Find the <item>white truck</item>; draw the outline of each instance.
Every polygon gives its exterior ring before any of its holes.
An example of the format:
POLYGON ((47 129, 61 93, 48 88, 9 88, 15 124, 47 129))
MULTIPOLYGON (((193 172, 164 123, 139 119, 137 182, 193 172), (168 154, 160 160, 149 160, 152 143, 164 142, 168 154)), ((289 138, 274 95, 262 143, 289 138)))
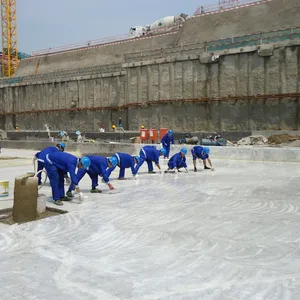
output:
POLYGON ((182 15, 174 16, 168 16, 160 19, 156 21, 150 25, 143 26, 139 26, 131 27, 129 33, 129 35, 135 37, 139 37, 151 34, 156 34, 178 28, 182 26, 188 16, 184 14, 180 14, 182 15))

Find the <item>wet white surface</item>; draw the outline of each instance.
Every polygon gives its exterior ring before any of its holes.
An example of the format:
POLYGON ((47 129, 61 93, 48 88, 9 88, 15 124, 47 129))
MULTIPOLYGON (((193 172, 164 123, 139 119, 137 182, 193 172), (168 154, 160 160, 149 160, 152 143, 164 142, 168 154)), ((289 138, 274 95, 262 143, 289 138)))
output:
MULTIPOLYGON (((119 193, 109 194, 105 185, 100 185, 104 190, 104 194, 89 194, 90 180, 86 176, 80 185, 88 197, 83 204, 67 203, 62 207, 71 211, 67 214, 31 223, 7 227, 0 225, 0 299, 157 299, 215 299, 226 300, 249 299, 300 300, 300 213, 299 209, 300 193, 300 164, 292 163, 253 162, 213 160, 216 170, 184 173, 177 174, 147 175, 143 167, 138 180, 112 181, 119 193)), ((1 168, 0 177, 13 177, 28 171, 29 166, 1 168)), ((50 195, 50 187, 44 187, 43 192, 50 195)), ((116 178, 118 174, 114 172, 111 178, 116 178)), ((166 161, 162 161, 165 169, 166 161)))

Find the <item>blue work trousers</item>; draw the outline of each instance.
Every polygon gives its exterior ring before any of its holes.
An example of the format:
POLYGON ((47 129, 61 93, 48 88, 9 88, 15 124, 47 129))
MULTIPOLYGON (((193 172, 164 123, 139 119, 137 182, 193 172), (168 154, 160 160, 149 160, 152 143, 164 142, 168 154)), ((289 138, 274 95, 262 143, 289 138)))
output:
MULTIPOLYGON (((38 161, 38 167, 37 172, 38 172, 44 169, 44 163, 40 161, 38 161)), ((42 184, 42 172, 38 174, 38 183, 39 185, 42 184)))
MULTIPOLYGON (((87 174, 88 174, 92 182, 92 189, 95 189, 98 185, 98 175, 97 173, 93 173, 86 170, 84 171, 86 172, 81 171, 80 176, 78 178, 78 184, 87 172, 87 174)), ((75 188, 73 183, 71 183, 69 187, 68 191, 73 191, 75 188)))
POLYGON ((163 157, 165 158, 169 158, 170 150, 170 146, 171 145, 167 146, 163 144, 163 148, 165 149, 166 153, 167 154, 163 157))
POLYGON ((54 201, 58 200, 64 197, 65 196, 64 179, 64 172, 56 167, 57 166, 45 164, 45 168, 47 172, 48 178, 49 176, 50 183, 52 190, 52 196, 54 201))

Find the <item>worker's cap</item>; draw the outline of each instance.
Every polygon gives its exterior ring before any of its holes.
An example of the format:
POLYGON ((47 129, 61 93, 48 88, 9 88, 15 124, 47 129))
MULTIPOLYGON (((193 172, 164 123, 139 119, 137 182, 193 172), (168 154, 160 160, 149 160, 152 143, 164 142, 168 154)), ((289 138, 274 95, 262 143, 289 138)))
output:
POLYGON ((81 133, 78 129, 75 133, 77 135, 81 135, 81 133))
POLYGON ((186 155, 187 153, 187 149, 185 148, 183 148, 179 151, 183 154, 186 155))
POLYGON ((144 129, 145 128, 143 124, 141 127, 141 129, 144 129))
POLYGON ((210 153, 210 149, 206 147, 203 148, 203 152, 206 156, 207 155, 210 153))
POLYGON ((169 130, 168 133, 169 135, 173 135, 173 131, 171 130, 169 130))
POLYGON ((63 152, 65 148, 65 146, 66 146, 64 142, 60 142, 60 143, 56 145, 56 147, 62 150, 63 152))
POLYGON ((163 148, 161 148, 160 151, 161 154, 165 156, 166 154, 166 150, 163 148))
POLYGON ((83 167, 84 168, 87 170, 89 170, 90 164, 91 166, 91 161, 89 157, 82 157, 81 160, 80 160, 83 167))
POLYGON ((136 160, 138 164, 140 161, 140 157, 138 156, 134 156, 134 157, 136 160))
POLYGON ((113 156, 107 159, 109 160, 109 161, 113 167, 117 166, 118 162, 118 161, 117 157, 113 156))

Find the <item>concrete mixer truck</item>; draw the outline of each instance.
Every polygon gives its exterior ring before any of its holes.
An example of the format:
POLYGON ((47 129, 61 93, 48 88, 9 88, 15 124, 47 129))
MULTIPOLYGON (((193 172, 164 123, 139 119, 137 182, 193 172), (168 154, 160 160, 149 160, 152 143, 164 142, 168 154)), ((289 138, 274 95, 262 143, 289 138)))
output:
POLYGON ((150 25, 143 26, 139 26, 131 27, 129 33, 130 37, 141 37, 141 36, 157 34, 168 31, 179 29, 183 24, 188 16, 189 15, 183 14, 181 14, 177 16, 168 16, 160 19, 156 21, 150 25))

